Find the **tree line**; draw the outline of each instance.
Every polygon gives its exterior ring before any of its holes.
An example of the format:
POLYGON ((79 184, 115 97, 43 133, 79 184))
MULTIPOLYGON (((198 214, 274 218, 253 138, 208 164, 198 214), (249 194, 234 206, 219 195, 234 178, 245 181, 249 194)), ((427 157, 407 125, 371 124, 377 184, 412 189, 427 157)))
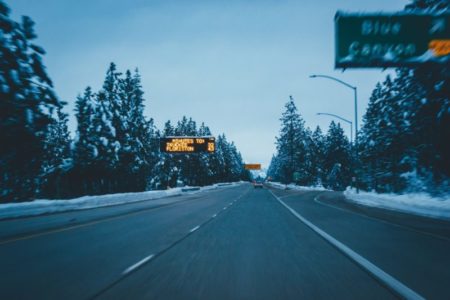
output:
POLYGON ((242 157, 233 142, 228 141, 224 133, 216 137, 216 151, 212 154, 198 154, 182 155, 159 153, 159 138, 166 136, 212 136, 210 129, 202 122, 199 127, 192 118, 184 117, 173 126, 169 120, 161 131, 156 127, 153 120, 144 115, 144 95, 138 70, 120 73, 113 62, 109 67, 101 90, 94 92, 89 86, 76 98, 75 113, 77 124, 76 136, 72 138, 68 129, 68 114, 63 112, 65 102, 58 99, 42 62, 45 51, 34 43, 36 35, 33 29, 34 22, 26 16, 19 23, 11 19, 8 5, 0 1, 0 97, 0 183, 1 187, 0 202, 24 201, 36 198, 64 198, 90 194, 143 191, 153 189, 163 189, 180 185, 205 185, 220 182, 236 181, 250 178, 248 172, 244 170, 242 157))
MULTIPOLYGON (((427 64, 411 68, 396 68, 395 78, 387 74, 385 81, 377 83, 371 95, 366 113, 363 117, 363 125, 358 134, 358 144, 351 146, 343 135, 340 126, 332 122, 327 134, 323 137, 318 127, 312 134, 309 129, 304 127, 304 122, 296 111, 295 105, 291 98, 281 119, 282 124, 280 134, 277 140, 277 154, 273 157, 268 174, 275 179, 285 183, 294 182, 305 185, 314 185, 321 184, 332 189, 343 189, 352 183, 351 177, 355 177, 358 187, 369 191, 386 192, 426 192, 433 195, 446 194, 450 188, 450 64, 427 64), (294 178, 294 173, 299 173, 300 177, 294 178)), ((441 12, 450 11, 450 3, 445 0, 415 0, 406 6, 405 10, 410 12, 437 11, 441 12)))
POLYGON ((313 132, 307 127, 296 106, 294 100, 291 96, 280 119, 281 123, 281 127, 279 135, 276 139, 277 152, 272 158, 267 174, 272 180, 284 183, 295 183, 299 185, 312 186, 324 186, 331 189, 342 190, 351 183, 353 172, 354 157, 352 154, 352 146, 345 135, 340 123, 331 122, 326 134, 324 134, 318 125, 313 132))
MULTIPOLYGON (((360 136, 360 141, 358 149, 361 158, 360 177, 361 188, 383 192, 425 192, 438 195, 450 191, 450 64, 437 65, 428 64, 410 68, 398 68, 394 78, 388 75, 384 81, 377 84, 371 95, 360 136)), ((416 0, 406 6, 405 10, 410 12, 433 11, 450 11, 450 2, 442 0, 416 0)))

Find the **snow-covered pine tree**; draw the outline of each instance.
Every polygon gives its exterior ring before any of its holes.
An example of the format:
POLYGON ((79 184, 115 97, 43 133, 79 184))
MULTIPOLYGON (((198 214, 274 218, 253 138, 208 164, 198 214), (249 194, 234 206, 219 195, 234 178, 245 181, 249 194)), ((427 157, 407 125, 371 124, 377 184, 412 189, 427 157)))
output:
POLYGON ((320 127, 318 125, 311 135, 311 141, 308 153, 308 159, 310 163, 310 168, 309 173, 312 179, 311 184, 314 185, 318 185, 322 184, 324 177, 324 173, 323 168, 324 158, 325 138, 320 127))
MULTIPOLYGON (((388 77, 383 84, 381 93, 379 85, 375 88, 376 100, 371 99, 362 132, 361 140, 366 142, 361 143, 362 159, 365 163, 363 181, 366 188, 386 192, 400 192, 406 190, 427 191, 431 193, 439 193, 450 189, 450 144, 447 139, 450 135, 450 68, 449 64, 435 65, 427 65, 397 70, 396 78, 392 81, 388 77)), ((450 11, 450 2, 443 0, 416 0, 406 6, 407 11, 417 12, 450 11)))
POLYGON ((307 163, 306 161, 308 142, 303 120, 298 112, 292 96, 291 95, 289 100, 285 106, 285 110, 280 118, 281 124, 280 135, 277 139, 277 153, 279 168, 279 172, 278 176, 281 182, 286 183, 294 182, 294 173, 298 172, 301 177, 300 182, 304 182, 309 175, 307 172, 307 163))
MULTIPOLYGON (((111 62, 106 74, 102 88, 99 94, 101 94, 105 104, 108 108, 111 120, 111 123, 114 128, 115 134, 115 139, 119 144, 125 140, 125 131, 127 128, 127 120, 129 105, 123 97, 127 97, 122 93, 121 95, 121 77, 122 73, 118 72, 115 63, 111 62)), ((133 87, 132 82, 131 74, 129 74, 130 88, 126 93, 132 94, 133 87)))
MULTIPOLYGON (((178 179, 178 175, 179 171, 175 163, 174 159, 174 155, 166 153, 160 153, 158 162, 155 165, 152 170, 153 178, 151 179, 150 186, 155 189, 165 189, 169 187, 175 187, 178 179)), ((161 137, 173 136, 175 132, 174 128, 169 120, 164 124, 164 128, 161 134, 161 137)))
MULTIPOLYGON (((188 179, 187 183, 190 185, 199 186, 204 185, 205 178, 207 177, 208 171, 206 168, 206 161, 203 160, 207 154, 197 153, 198 154, 187 155, 183 163, 182 172, 183 176, 188 179)), ((200 132, 197 128, 196 122, 191 118, 189 118, 185 132, 187 136, 201 136, 200 132)))
POLYGON ((222 142, 221 145, 223 156, 224 165, 222 178, 219 179, 223 182, 226 182, 233 181, 233 151, 231 145, 227 140, 225 134, 222 134, 221 138, 222 142))
POLYGON ((92 123, 95 108, 94 97, 91 87, 87 87, 85 90, 83 95, 78 95, 75 105, 75 114, 77 121, 77 128, 75 140, 74 157, 74 162, 76 167, 84 167, 92 163, 94 159, 98 156, 98 151, 93 143, 94 136, 95 132, 92 123))
POLYGON ((154 165, 155 161, 156 151, 155 145, 152 141, 154 130, 153 120, 147 121, 144 115, 144 100, 140 76, 137 68, 133 75, 127 70, 124 78, 119 80, 119 96, 121 102, 117 101, 119 115, 115 118, 120 121, 117 126, 121 127, 121 139, 119 142, 121 146, 119 153, 120 167, 122 174, 119 185, 121 191, 137 191, 145 189, 147 185, 149 174, 154 165))
MULTIPOLYGON (((214 175, 213 169, 214 161, 214 154, 212 153, 201 153, 199 158, 201 163, 200 167, 203 171, 199 179, 199 184, 201 185, 205 185, 213 183, 213 179, 212 179, 214 175)), ((212 134, 208 126, 206 126, 203 121, 199 128, 198 132, 199 136, 212 136, 212 134)))
POLYGON ((246 173, 243 167, 243 161, 242 157, 240 153, 237 149, 233 141, 229 145, 231 159, 230 168, 231 177, 230 177, 229 181, 234 182, 241 180, 242 180, 246 177, 246 173))
POLYGON ((92 91, 91 87, 87 87, 82 95, 79 95, 76 100, 75 107, 75 114, 77 121, 77 128, 74 143, 73 160, 74 158, 74 167, 71 173, 74 189, 73 191, 74 195, 82 195, 92 193, 96 190, 95 183, 95 178, 92 178, 96 162, 99 154, 97 146, 97 131, 93 123, 96 109, 96 96, 92 91))
POLYGON ((21 201, 32 199, 37 191, 38 179, 41 168, 43 154, 45 133, 48 124, 52 121, 51 116, 52 110, 61 105, 54 94, 51 81, 47 75, 42 60, 42 56, 45 52, 42 48, 34 44, 33 40, 37 37, 34 31, 34 22, 28 17, 24 16, 20 23, 12 20, 10 16, 10 10, 4 2, 0 1, 0 111, 0 179, 1 192, 0 197, 0 202, 21 201))
POLYGON ((381 129, 378 125, 379 120, 383 119, 382 100, 382 85, 377 83, 376 88, 372 91, 367 110, 363 118, 363 126, 359 133, 359 149, 361 164, 364 168, 361 168, 359 182, 362 188, 369 190, 379 190, 379 185, 378 174, 380 174, 381 168, 380 158, 382 154, 383 143, 381 129))
POLYGON ((116 171, 119 164, 119 156, 120 144, 116 138, 116 130, 112 123, 113 116, 111 104, 103 91, 100 91, 96 96, 95 107, 91 125, 92 127, 91 131, 93 135, 93 145, 96 150, 96 157, 91 167, 91 173, 94 191, 94 193, 107 193, 114 192, 117 184, 117 173, 116 171))
POLYGON ((336 123, 332 121, 325 139, 325 143, 324 164, 323 164, 326 177, 325 185, 329 188, 336 190, 342 190, 350 185, 352 174, 352 163, 350 145, 348 139, 345 135, 340 123, 336 123))
POLYGON ((278 161, 278 156, 274 154, 271 159, 269 167, 267 172, 267 176, 273 181, 280 181, 279 176, 280 171, 278 170, 280 169, 278 161))
MULTIPOLYGON (((424 65, 411 69, 412 75, 407 85, 410 90, 419 89, 414 101, 416 105, 411 105, 412 110, 408 117, 414 138, 410 146, 411 152, 405 155, 405 160, 413 161, 417 165, 408 173, 403 175, 410 183, 408 189, 424 190, 433 194, 446 193, 450 188, 450 145, 449 141, 450 133, 450 63, 438 65, 424 65)), ((450 2, 446 0, 414 0, 404 8, 408 11, 421 12, 425 11, 429 12, 450 13, 450 2)))
POLYGON ((216 139, 216 147, 215 151, 211 156, 210 165, 212 176, 212 182, 224 182, 224 178, 226 173, 225 171, 224 148, 225 148, 224 141, 222 135, 218 135, 216 139))
POLYGON ((61 108, 57 108, 55 117, 52 122, 48 125, 45 138, 44 151, 45 151, 41 174, 41 180, 42 178, 39 196, 47 198, 59 198, 68 196, 67 177, 67 173, 73 168, 73 161, 71 153, 71 140, 67 125, 68 121, 68 115, 62 112, 61 108))
POLYGON ((384 191, 390 192, 396 190, 401 185, 399 181, 400 180, 399 163, 401 159, 401 152, 402 152, 400 139, 403 132, 399 124, 400 124, 401 113, 399 110, 399 93, 395 86, 394 82, 389 75, 388 75, 382 86, 380 103, 381 107, 381 115, 378 115, 377 120, 375 125, 378 132, 378 156, 376 159, 378 160, 379 168, 376 174, 379 186, 384 191))

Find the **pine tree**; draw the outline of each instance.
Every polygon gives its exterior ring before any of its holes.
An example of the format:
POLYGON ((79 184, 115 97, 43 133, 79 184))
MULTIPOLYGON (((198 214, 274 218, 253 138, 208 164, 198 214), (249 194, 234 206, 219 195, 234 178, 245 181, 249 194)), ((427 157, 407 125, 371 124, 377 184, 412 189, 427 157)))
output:
POLYGON ((378 186, 379 184, 378 175, 381 169, 381 165, 379 159, 382 155, 383 142, 381 134, 381 129, 378 125, 378 121, 383 118, 382 105, 382 85, 378 82, 370 98, 367 110, 363 118, 363 127, 359 134, 359 147, 360 159, 364 167, 361 171, 360 185, 361 183, 363 188, 370 190, 379 190, 378 186))
POLYGON ((326 179, 325 183, 327 187, 336 190, 342 190, 349 186, 351 181, 352 168, 352 164, 350 148, 350 144, 340 124, 332 121, 325 139, 324 167, 324 171, 326 175, 326 179))
POLYGON ((91 88, 87 87, 82 97, 80 94, 77 98, 75 105, 75 114, 77 121, 77 128, 75 140, 74 158, 76 167, 84 167, 93 163, 94 159, 98 156, 98 151, 94 144, 95 132, 92 123, 93 116, 95 110, 94 95, 91 88))
MULTIPOLYGON (((199 162, 198 166, 199 170, 198 179, 198 185, 203 186, 212 183, 212 179, 211 178, 213 174, 212 170, 211 169, 211 163, 213 155, 214 154, 208 153, 199 153, 198 156, 199 162)), ((204 137, 210 137, 213 135, 212 134, 208 126, 207 126, 202 122, 198 130, 198 135, 204 137)))
POLYGON ((94 125, 95 114, 96 110, 96 99, 97 95, 93 94, 91 88, 87 87, 82 95, 78 95, 75 105, 75 114, 77 121, 77 128, 74 143, 73 160, 74 158, 74 168, 71 173, 71 178, 74 188, 72 192, 74 196, 89 194, 98 192, 98 178, 96 178, 98 170, 99 151, 97 147, 98 142, 97 129, 94 125))
MULTIPOLYGON (((426 191, 432 193, 444 193, 450 189, 450 144, 447 137, 450 136, 450 64, 432 65, 426 64, 410 69, 399 69, 395 80, 400 98, 400 106, 403 111, 403 132, 405 137, 402 156, 402 172, 398 176, 405 181, 403 186, 394 190, 426 191)), ((450 12, 450 2, 446 0, 414 0, 404 8, 409 12, 450 12)))
POLYGON ((0 0, 0 74, 0 143, 0 174, 0 185, 2 189, 0 196, 0 201, 24 201, 34 197, 38 188, 39 174, 42 169, 42 164, 44 152, 44 142, 47 125, 52 122, 51 113, 54 109, 61 106, 52 89, 52 83, 46 73, 42 61, 42 55, 46 52, 32 42, 36 37, 34 30, 34 22, 28 17, 23 17, 20 23, 9 18, 10 10, 4 2, 0 0))
POLYGON ((272 181, 280 181, 279 175, 280 173, 280 169, 278 161, 278 156, 274 155, 272 155, 272 156, 269 167, 267 173, 268 178, 272 181))
POLYGON ((297 172, 302 176, 298 182, 298 183, 302 183, 306 181, 309 176, 307 169, 308 138, 304 126, 304 121, 298 113, 292 95, 285 106, 285 109, 280 120, 282 124, 279 137, 277 137, 277 155, 279 167, 279 173, 277 177, 284 183, 294 182, 294 173, 297 172))
POLYGON ((311 135, 311 141, 308 154, 308 159, 310 162, 310 168, 309 173, 311 176, 312 181, 311 182, 312 185, 321 185, 324 179, 324 158, 325 138, 323 135, 321 128, 318 125, 311 135))
POLYGON ((134 191, 141 190, 147 186, 149 171, 154 167, 157 149, 152 141, 155 131, 152 118, 148 122, 144 115, 144 100, 140 76, 138 70, 135 70, 133 76, 128 69, 125 74, 125 78, 119 80, 119 97, 121 101, 116 101, 118 106, 118 114, 117 119, 121 121, 116 124, 121 132, 121 139, 119 142, 121 146, 119 153, 120 169, 122 169, 122 173, 120 181, 121 185, 120 189, 126 191, 134 191))
MULTIPOLYGON (((178 169, 175 164, 174 155, 166 153, 160 153, 158 161, 153 168, 152 174, 154 174, 153 178, 151 179, 150 186, 157 189, 165 189, 169 187, 175 187, 178 179, 178 169)), ((164 124, 164 128, 161 134, 162 137, 168 137, 174 135, 175 130, 170 121, 170 120, 164 124)))
POLYGON ((116 128, 114 127, 112 122, 113 116, 111 104, 108 99, 106 94, 101 90, 96 96, 93 116, 91 122, 93 138, 92 143, 96 157, 91 167, 91 174, 93 178, 93 183, 94 193, 109 193, 114 191, 115 182, 117 179, 117 173, 115 171, 119 164, 119 156, 120 144, 116 138, 116 128))
POLYGON ((57 108, 56 112, 56 116, 47 128, 44 146, 45 154, 44 153, 41 175, 42 180, 41 184, 41 191, 40 196, 52 198, 58 198, 66 195, 65 186, 62 182, 68 171, 70 171, 73 166, 73 162, 70 148, 71 140, 67 125, 68 119, 68 115, 62 112, 60 108, 57 108))

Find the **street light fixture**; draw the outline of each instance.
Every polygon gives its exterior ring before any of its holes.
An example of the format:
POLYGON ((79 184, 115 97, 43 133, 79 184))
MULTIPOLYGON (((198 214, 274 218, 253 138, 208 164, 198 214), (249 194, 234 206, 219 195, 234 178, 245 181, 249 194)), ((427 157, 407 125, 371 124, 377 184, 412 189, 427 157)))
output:
POLYGON ((325 75, 311 75, 308 77, 313 78, 325 78, 330 79, 342 84, 342 85, 346 86, 354 91, 354 108, 355 120, 354 118, 355 126, 355 146, 357 145, 358 131, 358 125, 357 106, 357 87, 355 86, 353 86, 337 78, 331 76, 325 75))
POLYGON ((353 135, 352 130, 353 132, 353 123, 350 121, 337 115, 329 113, 317 113, 317 115, 326 115, 334 117, 339 119, 349 124, 350 126, 350 141, 351 145, 353 142, 353 138, 352 140, 353 135))

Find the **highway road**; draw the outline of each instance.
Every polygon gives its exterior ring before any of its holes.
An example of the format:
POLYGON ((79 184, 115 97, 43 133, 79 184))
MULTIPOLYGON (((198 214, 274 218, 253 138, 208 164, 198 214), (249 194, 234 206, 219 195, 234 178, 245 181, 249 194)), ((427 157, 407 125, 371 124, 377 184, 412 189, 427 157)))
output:
POLYGON ((0 221, 0 299, 331 299, 393 299, 402 297, 436 299, 447 299, 450 294, 450 223, 357 206, 347 203, 341 194, 332 192, 282 190, 269 188, 255 189, 249 184, 242 185, 175 197, 157 205, 152 201, 111 207, 0 221))

